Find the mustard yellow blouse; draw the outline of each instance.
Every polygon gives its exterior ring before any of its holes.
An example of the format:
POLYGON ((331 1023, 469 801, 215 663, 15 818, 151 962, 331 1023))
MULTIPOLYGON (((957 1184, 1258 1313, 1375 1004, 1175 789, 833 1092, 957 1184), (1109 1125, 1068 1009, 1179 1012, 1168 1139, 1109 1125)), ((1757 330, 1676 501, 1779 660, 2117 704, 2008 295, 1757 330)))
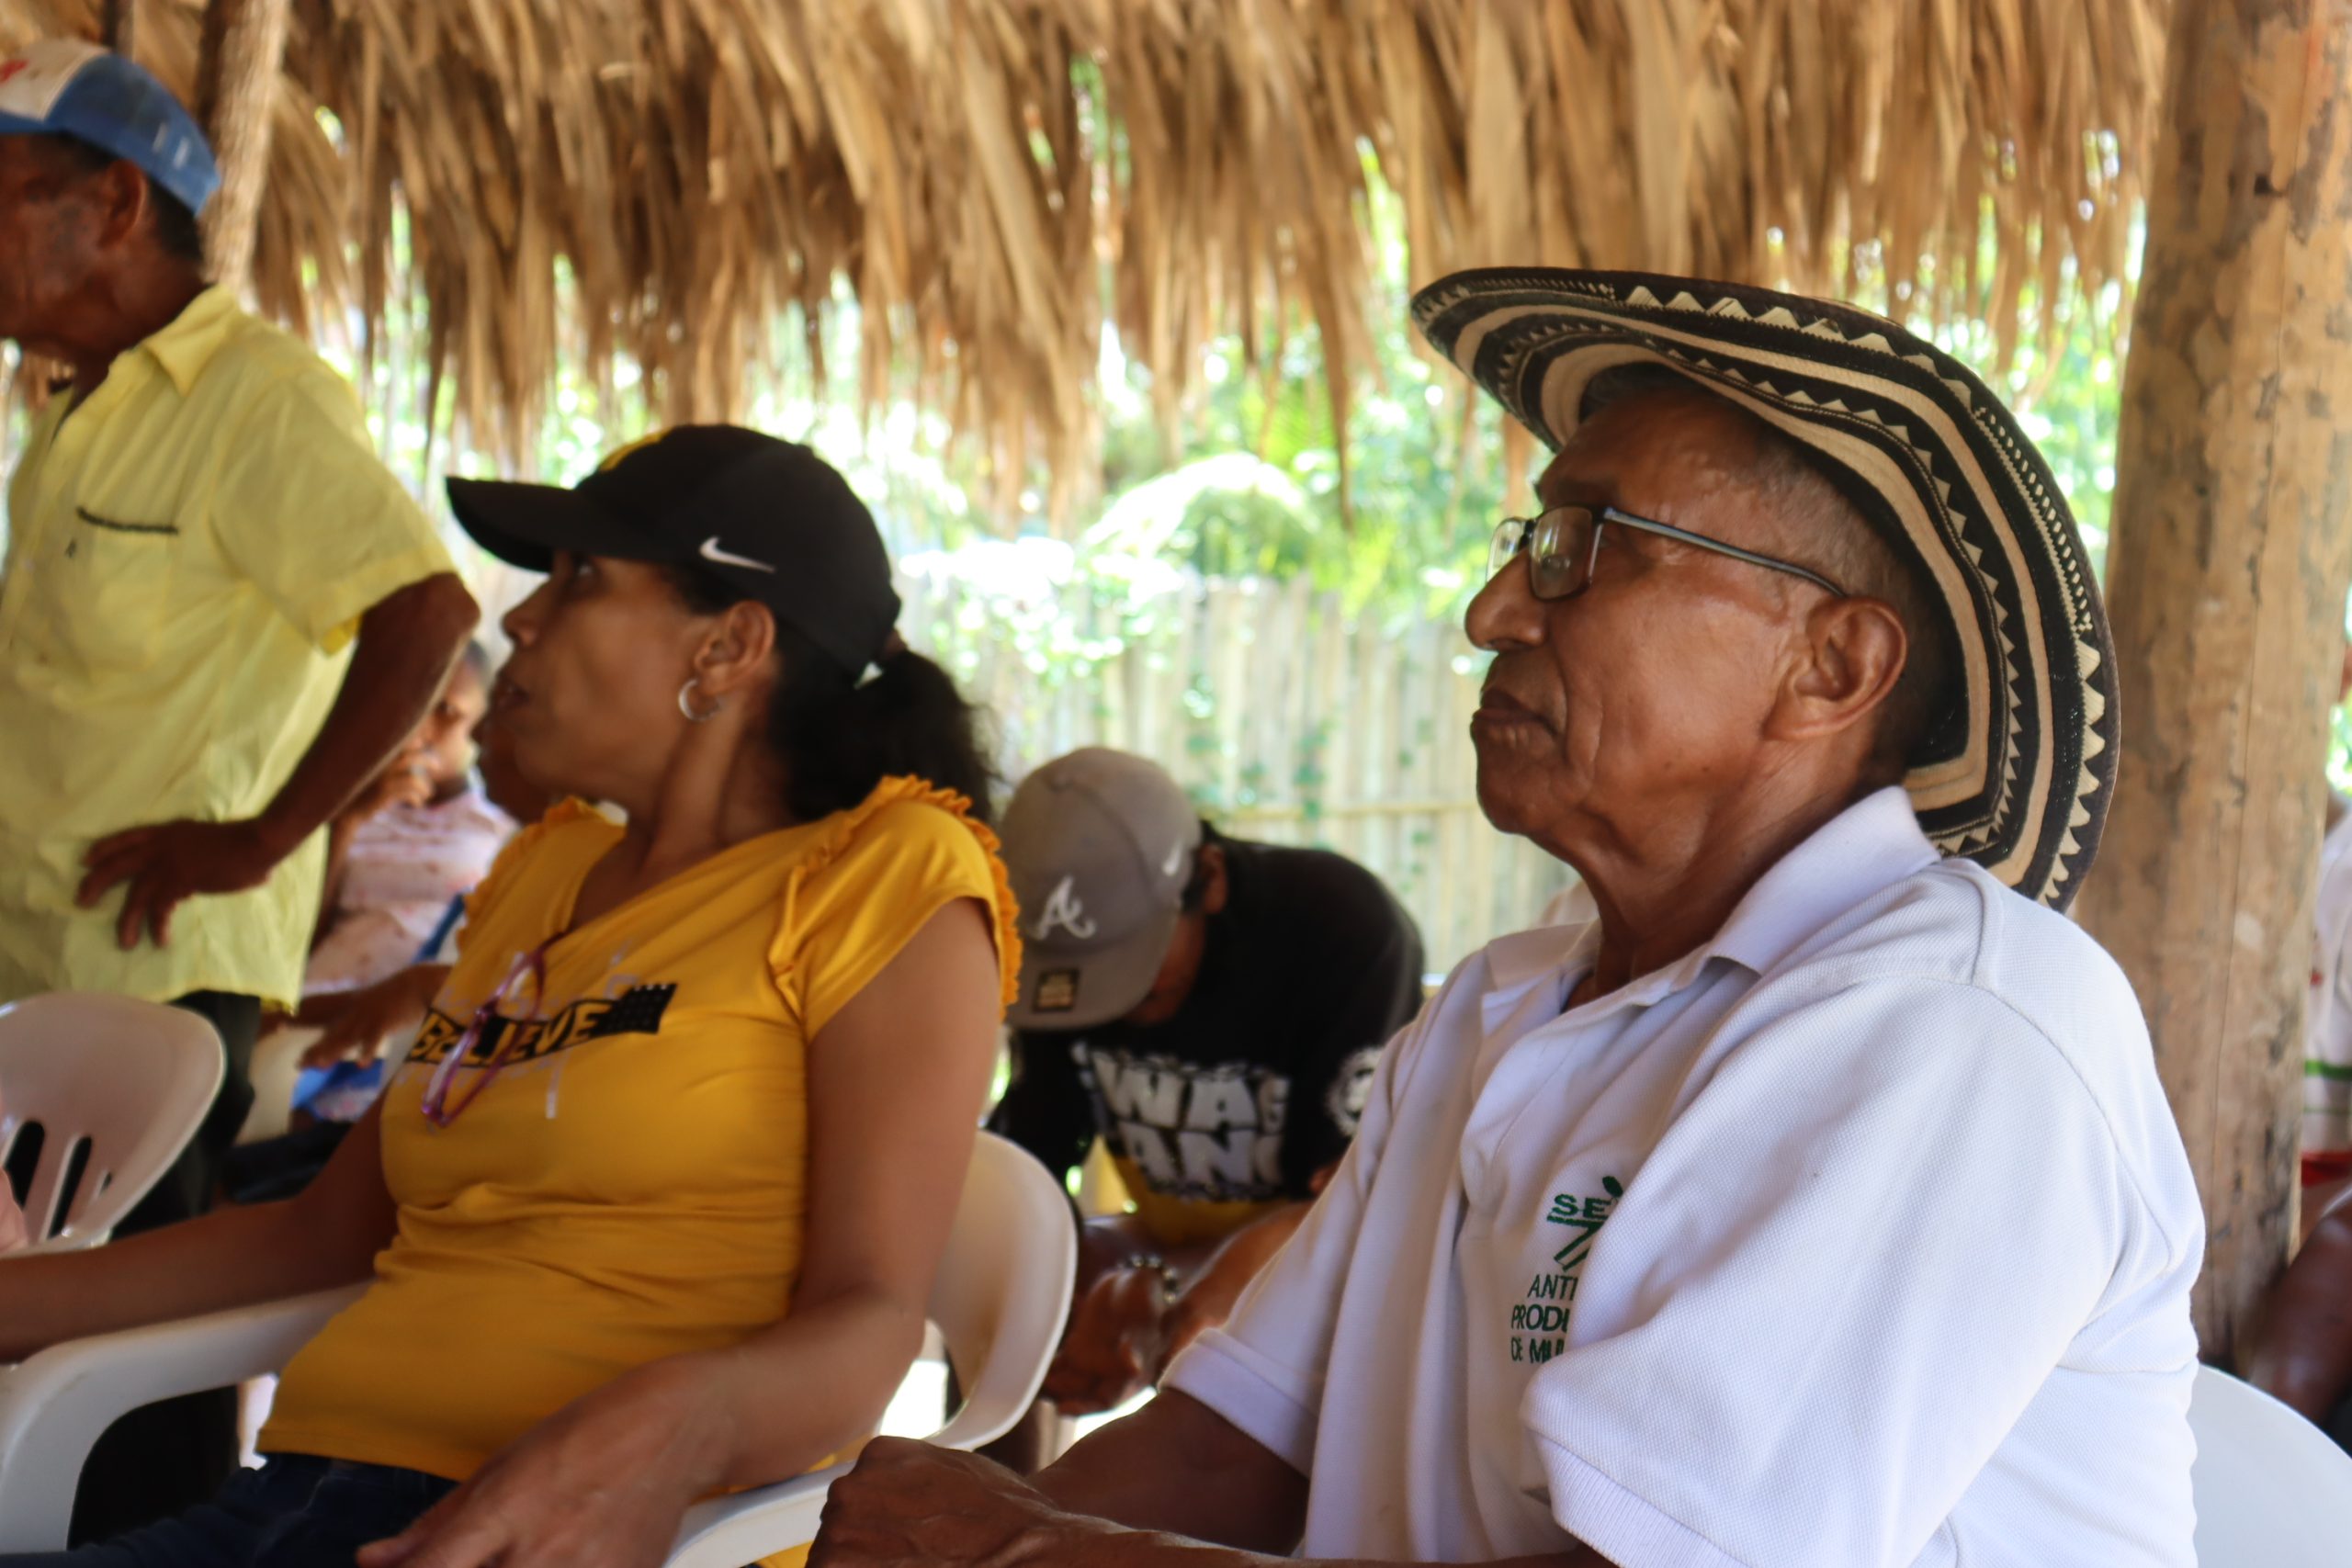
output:
MULTIPOLYGON (((978 898, 993 911, 1008 997, 1018 967, 1012 909, 992 835, 967 817, 962 798, 901 777, 886 781, 857 808, 744 842, 557 938, 546 950, 544 994, 521 981, 469 1060, 485 1060, 503 1029, 519 1031, 502 1070, 450 1126, 435 1126, 420 1107, 432 1071, 522 956, 567 929, 582 882, 622 829, 582 806, 563 806, 512 843, 469 904, 458 962, 382 1105, 383 1172, 399 1217, 368 1290, 288 1366, 261 1449, 393 1465, 463 1480, 500 1448, 571 1401, 655 1359, 732 1343, 786 1316, 801 1259, 807 1185, 806 1053, 809 1043, 938 910, 956 898, 978 898)), ((453 1101, 475 1074, 458 1072, 453 1101)))

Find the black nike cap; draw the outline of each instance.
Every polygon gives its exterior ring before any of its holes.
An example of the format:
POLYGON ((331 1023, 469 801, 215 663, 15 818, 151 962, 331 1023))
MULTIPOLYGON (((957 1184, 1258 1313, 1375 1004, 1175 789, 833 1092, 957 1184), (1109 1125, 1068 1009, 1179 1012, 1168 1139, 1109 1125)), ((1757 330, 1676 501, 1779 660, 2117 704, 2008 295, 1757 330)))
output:
POLYGON ((854 673, 879 660, 891 641, 900 607, 887 551, 870 513, 837 470, 807 446, 732 425, 688 425, 621 447, 573 488, 458 479, 447 482, 453 512, 469 535, 496 558, 529 570, 548 571, 557 550, 657 564, 693 567, 762 604, 854 673))

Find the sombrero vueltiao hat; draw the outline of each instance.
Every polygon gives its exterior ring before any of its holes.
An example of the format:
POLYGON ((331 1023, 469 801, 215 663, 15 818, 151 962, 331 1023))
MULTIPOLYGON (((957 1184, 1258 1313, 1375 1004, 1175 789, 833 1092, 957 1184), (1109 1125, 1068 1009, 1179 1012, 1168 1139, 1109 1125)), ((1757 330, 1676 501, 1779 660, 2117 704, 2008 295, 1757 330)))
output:
POLYGON ((2112 787, 2118 740, 2113 650, 2096 580, 2064 499, 2041 457, 2001 400, 1962 364, 1883 319, 1849 307, 1748 287, 1655 275, 1531 268, 1464 271, 1417 294, 1413 319, 1433 344, 1545 444, 1558 449, 1584 418, 1587 387, 1599 373, 1627 364, 1662 365, 1742 406, 1803 445, 1883 536, 1924 570, 1945 603, 1956 645, 1960 701, 1922 743, 1905 782, 1924 829, 1945 853, 1971 857, 2019 893, 2063 909, 2094 859, 2112 787))

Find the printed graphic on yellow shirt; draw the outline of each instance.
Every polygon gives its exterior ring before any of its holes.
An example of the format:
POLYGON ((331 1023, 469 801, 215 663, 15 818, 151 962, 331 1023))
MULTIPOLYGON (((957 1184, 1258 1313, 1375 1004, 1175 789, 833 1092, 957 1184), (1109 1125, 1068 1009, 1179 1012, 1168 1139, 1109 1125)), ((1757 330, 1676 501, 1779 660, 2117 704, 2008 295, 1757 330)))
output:
MULTIPOLYGON (((632 986, 616 997, 581 998, 562 1007, 550 1017, 514 1018, 496 1011, 487 1020, 468 1055, 468 1066, 485 1066, 494 1058, 508 1066, 532 1062, 588 1042, 625 1034, 656 1034, 678 987, 675 982, 632 986)), ((436 1008, 431 1010, 405 1061, 411 1065, 437 1066, 462 1037, 469 1023, 436 1008)))

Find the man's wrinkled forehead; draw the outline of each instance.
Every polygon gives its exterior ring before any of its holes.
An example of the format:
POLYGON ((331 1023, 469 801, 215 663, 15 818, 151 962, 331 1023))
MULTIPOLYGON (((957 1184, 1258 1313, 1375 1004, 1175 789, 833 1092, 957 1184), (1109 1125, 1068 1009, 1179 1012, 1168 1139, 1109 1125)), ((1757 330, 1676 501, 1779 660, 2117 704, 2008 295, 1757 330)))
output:
POLYGON ((1543 505, 1599 504, 1657 506, 1677 496, 1655 493, 1631 496, 1623 489, 1629 475, 1639 474, 1645 492, 1659 487, 1705 489, 1718 484, 1753 451, 1753 441, 1736 417, 1718 401, 1699 389, 1646 389, 1611 401, 1590 412, 1544 468, 1535 489, 1543 505))
POLYGON ((1551 457, 1536 482, 1535 491, 1540 504, 1545 508, 1608 501, 1607 488, 1579 472, 1575 446, 1571 445, 1551 457))

